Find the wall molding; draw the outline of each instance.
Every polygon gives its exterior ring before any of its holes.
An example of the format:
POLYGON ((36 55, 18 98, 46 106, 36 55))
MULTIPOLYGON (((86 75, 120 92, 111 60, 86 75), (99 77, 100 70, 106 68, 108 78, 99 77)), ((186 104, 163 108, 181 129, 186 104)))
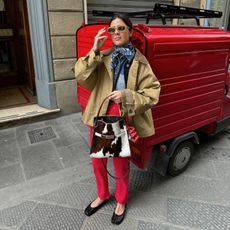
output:
POLYGON ((51 43, 49 29, 47 4, 46 0, 27 0, 27 5, 28 11, 30 32, 32 47, 33 58, 34 64, 35 74, 35 78, 37 94, 38 104, 43 107, 50 109, 57 109, 56 95, 56 91, 54 82, 54 78, 53 65, 51 51, 51 43))

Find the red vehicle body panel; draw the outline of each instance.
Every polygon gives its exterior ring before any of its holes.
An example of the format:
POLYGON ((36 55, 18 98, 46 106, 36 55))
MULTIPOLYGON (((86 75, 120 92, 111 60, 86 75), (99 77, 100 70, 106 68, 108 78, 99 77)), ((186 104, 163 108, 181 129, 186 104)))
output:
MULTIPOLYGON (((154 136, 142 139, 136 144, 132 144, 131 148, 133 153, 132 160, 139 168, 143 168, 151 153, 154 145, 158 144, 178 136, 184 133, 202 128, 204 132, 210 133, 215 131, 216 122, 230 116, 230 98, 225 95, 225 86, 229 78, 228 67, 230 56, 230 33, 224 31, 216 28, 188 27, 162 26, 157 26, 135 25, 132 40, 133 45, 139 49, 147 58, 153 70, 160 82, 162 87, 159 103, 152 110, 156 132, 154 136)), ((108 25, 102 24, 91 25, 83 26, 76 31, 77 40, 77 57, 85 56, 89 51, 93 43, 94 37, 99 29, 108 25)), ((84 111, 90 92, 82 87, 78 86, 78 102, 84 111)), ((113 46, 110 38, 105 45, 105 49, 113 46)))

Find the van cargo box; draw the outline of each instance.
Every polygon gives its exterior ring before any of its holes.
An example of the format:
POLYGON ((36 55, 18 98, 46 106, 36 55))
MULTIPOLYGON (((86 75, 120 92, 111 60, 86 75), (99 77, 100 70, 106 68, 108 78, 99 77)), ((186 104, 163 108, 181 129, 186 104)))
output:
MULTIPOLYGON (((230 79, 228 70, 230 55, 230 33, 217 28, 174 26, 156 26, 141 24, 134 26, 132 40, 132 44, 142 52, 147 58, 153 70, 161 84, 161 93, 159 103, 152 110, 156 133, 151 137, 140 139, 138 144, 132 144, 131 148, 133 153, 132 160, 138 167, 143 168, 148 160, 153 150, 153 146, 160 144, 184 134, 192 131, 201 130, 209 134, 216 132, 221 121, 225 120, 229 121, 230 113, 230 93, 228 88, 230 79)), ((108 27, 108 24, 99 24, 84 25, 77 30, 76 36, 77 58, 87 55, 93 44, 94 37, 99 29, 103 27, 108 27)), ((77 96, 79 104, 84 111, 90 92, 78 84, 77 96)), ((105 43, 104 50, 112 46, 112 42, 108 33, 109 38, 105 43)))

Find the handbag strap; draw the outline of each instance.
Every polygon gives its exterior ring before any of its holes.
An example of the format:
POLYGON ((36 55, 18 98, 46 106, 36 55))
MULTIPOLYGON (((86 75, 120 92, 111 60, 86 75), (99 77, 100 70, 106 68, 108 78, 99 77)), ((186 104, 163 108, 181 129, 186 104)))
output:
POLYGON ((99 108, 97 115, 98 118, 99 115, 101 110, 104 103, 109 97, 108 96, 104 98, 99 108))
POLYGON ((103 158, 101 159, 103 164, 103 165, 105 169, 111 178, 112 177, 114 179, 123 179, 128 176, 128 175, 130 171, 130 164, 128 164, 128 169, 126 173, 124 173, 126 174, 121 177, 117 177, 113 175, 108 171, 104 161, 104 159, 108 159, 107 158, 103 158))

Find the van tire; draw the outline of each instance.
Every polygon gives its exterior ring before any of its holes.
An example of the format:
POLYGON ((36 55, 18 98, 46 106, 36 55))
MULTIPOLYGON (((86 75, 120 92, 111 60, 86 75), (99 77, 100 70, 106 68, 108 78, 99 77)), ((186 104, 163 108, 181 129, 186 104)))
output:
POLYGON ((170 159, 168 167, 168 174, 172 176, 176 176, 182 173, 187 167, 189 163, 194 152, 194 143, 189 141, 185 141, 185 142, 180 143, 176 148, 171 158, 170 159))

